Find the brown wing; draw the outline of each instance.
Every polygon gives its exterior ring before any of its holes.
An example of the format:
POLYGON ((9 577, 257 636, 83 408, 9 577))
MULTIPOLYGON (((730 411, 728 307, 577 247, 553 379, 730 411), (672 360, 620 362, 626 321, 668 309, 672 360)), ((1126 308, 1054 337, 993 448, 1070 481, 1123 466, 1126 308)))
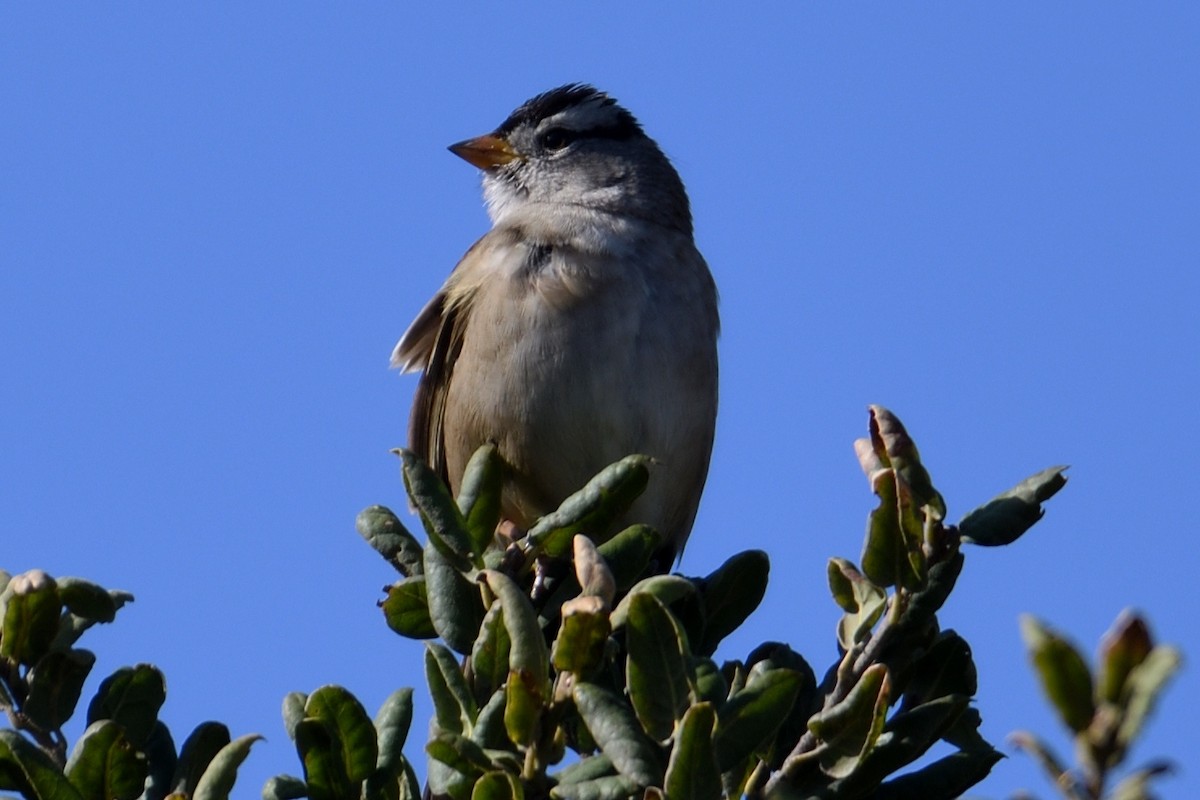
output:
POLYGON ((461 350, 467 315, 461 304, 447 305, 444 295, 438 294, 442 313, 414 398, 409 423, 409 447, 426 461, 445 482, 449 480, 445 455, 445 444, 443 428, 446 398, 455 362, 461 350))

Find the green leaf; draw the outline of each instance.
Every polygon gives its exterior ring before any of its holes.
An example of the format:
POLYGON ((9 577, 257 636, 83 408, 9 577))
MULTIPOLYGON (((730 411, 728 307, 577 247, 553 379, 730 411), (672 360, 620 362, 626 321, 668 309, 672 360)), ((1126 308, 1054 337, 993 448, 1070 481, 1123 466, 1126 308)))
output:
POLYGON ((690 670, 694 678, 698 700, 710 702, 717 706, 725 702, 729 693, 729 686, 720 669, 712 659, 703 657, 692 657, 690 666, 690 670))
POLYGON ((65 768, 65 774, 84 800, 131 800, 141 795, 147 774, 147 766, 145 758, 126 737, 121 726, 107 719, 91 724, 77 743, 65 768))
POLYGON ((172 790, 190 797, 193 795, 201 777, 213 759, 231 740, 229 729, 220 722, 210 721, 198 725, 184 742, 171 784, 172 790))
POLYGON ((623 775, 615 775, 590 780, 558 785, 552 789, 550 795, 557 800, 623 800, 638 796, 639 783, 623 775))
POLYGON ((133 667, 120 668, 102 682, 88 709, 87 721, 89 725, 102 719, 111 719, 124 727, 126 735, 134 746, 140 749, 146 742, 154 727, 159 709, 165 701, 166 693, 165 679, 160 670, 150 664, 139 664, 133 667))
POLYGON ((156 723, 147 743, 142 750, 147 760, 148 773, 142 792, 142 797, 151 800, 164 797, 171 791, 172 779, 176 772, 179 760, 174 740, 167 726, 161 720, 156 723))
POLYGON ((477 704, 483 704, 498 689, 503 686, 509 672, 509 663, 511 643, 503 618, 503 607, 501 603, 493 603, 486 613, 471 653, 471 679, 473 692, 477 704))
POLYGON ((510 671, 518 671, 527 674, 536 680, 546 682, 549 678, 549 653, 537 617, 537 613, 529 599, 511 578, 496 570, 485 570, 482 576, 502 607, 504 624, 511 642, 509 661, 510 671))
POLYGON ((597 545, 597 550, 604 559, 612 574, 618 591, 627 591, 646 570, 654 554, 661 545, 662 536, 652 528, 643 524, 635 524, 623 530, 604 543, 597 545))
POLYGON ((716 719, 716 714, 711 703, 701 703, 689 708, 684 715, 670 756, 664 781, 664 788, 668 797, 695 800, 720 800, 722 793, 721 775, 717 767, 717 759, 713 736, 716 719))
MULTIPOLYGON (((403 477, 409 496, 417 510, 430 541, 447 561, 462 573, 470 570, 472 566, 481 567, 482 562, 472 550, 472 544, 466 521, 446 486, 436 474, 410 450, 400 450, 403 477)), ((424 561, 427 572, 429 565, 428 548, 426 548, 424 561)))
POLYGON ((420 576, 423 572, 422 548, 418 541, 406 528, 398 517, 387 507, 373 504, 359 513, 356 519, 356 530, 366 541, 373 548, 399 572, 405 576, 420 576))
POLYGON ((630 606, 634 597, 640 594, 650 594, 668 608, 677 602, 686 598, 695 599, 699 597, 699 592, 695 583, 681 576, 675 575, 657 575, 639 581, 619 603, 610 616, 611 623, 614 630, 620 629, 625 625, 630 606))
POLYGON ((1065 466, 1057 466, 1042 471, 1026 479, 1016 486, 967 514, 957 526, 964 541, 983 546, 1002 546, 1014 542, 1045 514, 1041 504, 1058 492, 1066 483, 1065 466))
POLYGON ((431 542, 424 551, 425 576, 430 615, 434 629, 451 648, 464 655, 470 653, 485 612, 478 587, 465 575, 431 542))
POLYGON ((491 545, 501 513, 501 492, 504 473, 504 466, 495 443, 487 443, 476 450, 465 469, 457 501, 458 507, 464 519, 474 553, 481 554, 491 545))
POLYGON ((659 785, 663 775, 663 768, 656 747, 646 736, 629 706, 618 697, 607 690, 592 684, 581 682, 575 685, 573 693, 576 706, 592 738, 620 773, 640 787, 659 785))
POLYGON ((1004 757, 994 749, 984 751, 958 752, 940 759, 916 771, 885 782, 874 796, 875 800, 926 800, 933 797, 958 797, 987 777, 993 766, 1004 757))
POLYGON ((83 796, 74 788, 66 776, 47 754, 13 730, 0 729, 0 789, 17 791, 28 797, 32 797, 38 800, 84 800, 83 796))
POLYGON ((413 688, 402 688, 390 694, 377 713, 374 722, 379 751, 377 768, 397 778, 403 773, 403 749, 411 724, 413 713, 413 688))
POLYGON ((1085 660, 1071 644, 1030 615, 1022 615, 1020 622, 1022 634, 1044 691, 1069 729, 1076 733, 1084 731, 1091 722, 1095 712, 1092 678, 1085 660))
POLYGON ((57 580, 59 595, 63 605, 72 613, 84 618, 98 622, 107 623, 114 621, 119 606, 116 598, 105 589, 91 582, 71 577, 62 577, 57 580))
POLYGON ((524 800, 524 793, 520 783, 515 776, 502 771, 491 771, 483 774, 476 783, 472 791, 471 800, 524 800))
MULTIPOLYGON (((418 640, 434 638, 438 635, 433 622, 429 604, 427 578, 423 575, 403 579, 387 588, 387 598, 380 604, 389 628, 405 637, 418 640)), ((444 576, 453 581, 458 573, 452 570, 453 575, 444 576)))
MULTIPOLYGON (((63 650, 71 648, 84 632, 97 624, 97 619, 81 616, 67 611, 59 617, 58 628, 51 646, 51 650, 63 650)), ((109 590, 108 594, 112 602, 113 607, 118 610, 134 599, 133 595, 123 591, 109 590)))
POLYGON ((703 642, 697 650, 698 654, 709 655, 715 652, 720 642, 739 627, 760 604, 765 592, 769 576, 770 564, 768 555, 760 550, 748 550, 734 555, 705 579, 701 593, 706 622, 703 642))
POLYGON ((284 698, 282 705, 282 715, 286 732, 289 738, 295 742, 295 728, 298 723, 305 718, 305 706, 307 702, 307 694, 299 692, 289 692, 284 698))
POLYGON ((866 640, 875 624, 886 610, 887 600, 886 592, 866 579, 851 562, 840 558, 834 558, 829 561, 827 572, 828 581, 835 601, 846 613, 838 623, 838 639, 843 648, 849 650, 854 644, 866 640))
POLYGON ((891 689, 886 666, 877 663, 868 667, 845 698, 835 705, 814 715, 808 722, 808 728, 828 747, 822 751, 820 760, 823 770, 829 775, 839 778, 849 775, 873 748, 883 730, 890 698, 891 689))
POLYGON ((458 734, 469 733, 479 711, 453 655, 446 647, 427 642, 425 657, 425 674, 435 708, 435 719, 439 728, 445 732, 458 734))
POLYGON ((263 800, 297 800, 308 796, 308 787, 302 779, 289 775, 281 774, 271 777, 264 786, 262 793, 263 800))
POLYGON ((647 734, 654 740, 666 740, 673 731, 676 720, 681 719, 691 700, 687 666, 690 656, 686 636, 676 620, 658 600, 648 593, 640 593, 632 596, 626 627, 626 638, 628 655, 626 669, 629 696, 638 718, 647 734))
POLYGON ((0 656, 20 665, 33 666, 48 652, 57 632, 62 607, 56 581, 42 570, 31 570, 11 578, 0 599, 4 611, 0 636, 0 656))
POLYGON ((28 676, 29 692, 23 708, 24 714, 41 728, 52 731, 57 730, 72 716, 79 701, 83 685, 95 661, 95 656, 87 650, 76 649, 63 651, 52 651, 43 656, 30 671, 28 676))
POLYGON ((928 507, 938 521, 944 519, 946 514, 945 504, 939 493, 934 488, 929 475, 921 463, 916 446, 898 418, 886 408, 873 404, 869 409, 869 425, 872 448, 886 460, 887 465, 893 469, 904 484, 910 488, 918 506, 928 507))
POLYGON ((627 510, 644 490, 648 482, 651 457, 643 455, 630 455, 608 466, 595 476, 580 490, 563 501, 557 510, 541 518, 529 531, 522 548, 528 553, 544 552, 554 557, 563 557, 570 552, 572 538, 577 533, 586 533, 598 544, 608 539, 605 535, 614 520, 627 510))
POLYGON ((322 721, 315 719, 303 719, 295 727, 295 740, 304 768, 304 776, 309 792, 309 800, 346 800, 356 793, 345 771, 345 763, 331 732, 322 721))
POLYGON ((483 748, 468 738, 457 734, 443 732, 431 737, 426 746, 426 751, 431 757, 463 775, 475 778, 492 769, 493 765, 483 748))
POLYGON ((495 750, 511 748, 511 742, 508 736, 504 718, 506 708, 507 696, 504 688, 499 688, 481 707, 470 735, 470 738, 482 747, 495 750))
POLYGON ((570 672, 586 676, 600 664, 611 629, 608 614, 602 610, 603 602, 597 597, 581 597, 564 605, 562 609, 562 621, 552 649, 552 661, 558 672, 570 672))
POLYGON ((792 710, 803 682, 803 674, 792 669, 774 669, 756 675, 741 689, 733 693, 728 702, 718 709, 718 723, 716 735, 716 746, 719 767, 722 773, 732 769, 753 753, 757 752, 763 744, 773 737, 792 710))
POLYGON ((609 758, 601 753, 596 755, 585 756, 575 763, 568 766, 552 777, 561 785, 593 780, 597 778, 611 776, 616 774, 616 769, 609 758))
POLYGON ((905 707, 915 706, 946 695, 957 694, 972 696, 977 692, 977 672, 973 661, 969 644, 951 628, 941 632, 925 653, 913 664, 904 695, 905 707))
POLYGON ((1126 680, 1122 703, 1124 714, 1118 733, 1118 741, 1127 747, 1135 740, 1152 711, 1159 695, 1182 664, 1182 656, 1176 648, 1164 645, 1154 646, 1144 660, 1130 671, 1126 680))
MULTIPOLYGON (((246 760, 253 744, 264 738, 260 735, 252 734, 239 737, 223 747, 212 759, 197 783, 192 800, 228 800, 230 794, 236 781, 238 767, 246 760)), ((316 800, 315 793, 312 797, 316 800)))
POLYGON ((376 767, 379 754, 375 728, 365 709, 355 696, 341 686, 326 685, 309 695, 305 709, 306 718, 318 719, 324 723, 335 745, 340 749, 347 777, 353 784, 362 781, 372 774, 376 767))
POLYGON ((1130 610, 1123 610, 1112 628, 1101 640, 1099 664, 1100 674, 1098 693, 1100 699, 1117 705, 1123 695, 1126 681, 1133 668, 1143 662, 1153 648, 1153 641, 1147 624, 1140 616, 1130 610))

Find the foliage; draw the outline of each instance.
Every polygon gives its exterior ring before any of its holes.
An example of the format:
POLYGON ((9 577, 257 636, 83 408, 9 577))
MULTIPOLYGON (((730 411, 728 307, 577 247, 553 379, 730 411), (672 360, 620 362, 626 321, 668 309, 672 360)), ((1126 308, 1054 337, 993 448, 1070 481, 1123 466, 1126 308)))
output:
MULTIPOLYGON (((456 499, 414 454, 401 451, 403 479, 426 532, 423 546, 386 507, 374 506, 359 514, 358 531, 401 575, 381 604, 387 624, 400 635, 427 641, 426 672, 435 708, 427 754, 429 788, 434 797, 613 798, 655 796, 698 798, 751 797, 954 797, 986 776, 1001 755, 979 735, 980 715, 971 706, 977 681, 969 646, 955 631, 939 629, 936 616, 964 566, 959 543, 1010 544, 1041 517, 1041 504, 1065 484, 1062 467, 1043 471, 966 516, 958 526, 945 524, 946 508, 903 425, 884 408, 871 408, 869 437, 856 443, 859 460, 880 503, 870 516, 860 565, 835 557, 827 567, 831 593, 843 612, 837 628, 840 657, 819 680, 804 658, 781 643, 765 642, 740 660, 715 661, 720 642, 741 625, 762 599, 769 570, 768 556, 757 550, 736 554, 712 574, 700 578, 652 574, 658 535, 642 525, 614 533, 609 526, 653 477, 651 459, 634 455, 613 464, 524 535, 500 525, 499 498, 506 468, 490 445, 475 454, 456 499), (953 752, 917 770, 897 775, 942 740, 953 752)), ((400 779, 394 795, 371 795, 365 782, 344 797, 405 796, 412 786, 400 779)))
POLYGON ((1145 619, 1129 610, 1122 613, 1102 640, 1096 666, 1091 671, 1076 646, 1032 616, 1021 618, 1022 633, 1046 696, 1075 739, 1077 764, 1070 770, 1045 742, 1029 732, 1015 732, 1011 738, 1014 744, 1037 760, 1065 800, 1144 800, 1150 797, 1149 787, 1151 780, 1172 770, 1170 763, 1158 759, 1128 773, 1109 793, 1105 793, 1111 773, 1122 764, 1168 681, 1181 666, 1182 656, 1173 646, 1155 644, 1145 619))
MULTIPOLYGON (((765 592, 770 562, 760 550, 739 553, 704 578, 658 574, 659 533, 643 525, 612 531, 615 521, 654 476, 650 457, 631 455, 610 466, 526 532, 500 520, 500 497, 506 468, 490 445, 474 455, 457 498, 411 453, 400 451, 404 486, 427 534, 423 545, 388 508, 373 506, 359 514, 358 532, 401 574, 380 604, 387 625, 403 636, 426 641, 423 666, 435 709, 425 750, 428 797, 458 800, 772 797, 777 798, 944 798, 957 796, 986 776, 1001 756, 979 733, 975 670, 968 642, 936 621, 963 568, 962 542, 986 546, 1012 543, 1042 516, 1042 504, 1065 484, 1062 467, 1044 470, 950 525, 945 506, 904 427, 884 408, 871 408, 869 436, 855 445, 878 504, 870 514, 860 563, 834 557, 826 570, 832 597, 843 612, 835 630, 840 654, 819 679, 804 658, 782 643, 764 642, 739 659, 717 661, 717 648, 756 609, 765 592), (939 741, 950 754, 913 767, 939 741)), ((0 789, 38 798, 227 798, 256 735, 233 740, 220 723, 202 723, 178 751, 157 714, 166 694, 162 674, 149 664, 120 669, 102 683, 88 710, 89 727, 69 755, 62 725, 72 716, 95 658, 74 644, 91 625, 111 621, 130 595, 34 571, 13 577, 0 572, 0 700, 13 729, 0 731, 0 789)), ((413 715, 412 689, 397 690, 372 719, 357 699, 339 686, 284 697, 283 722, 300 758, 301 775, 277 775, 262 789, 265 800, 398 800, 423 796, 412 763, 404 751, 413 715)), ((1034 621, 1024 622, 1036 664, 1056 707, 1087 751, 1075 798, 1119 763, 1179 659, 1172 649, 1153 646, 1141 620, 1128 618, 1107 639, 1095 681, 1069 645, 1034 621)), ((1133 773, 1112 797, 1135 798, 1159 765, 1133 773)), ((1026 733, 1020 742, 1050 766, 1059 763, 1046 747, 1026 733)))
POLYGON ((87 728, 69 753, 62 727, 74 714, 96 659, 92 652, 75 646, 83 634, 95 624, 113 622, 119 609, 134 598, 126 592, 107 590, 81 579, 67 577, 55 579, 38 569, 14 576, 0 570, 0 705, 13 729, 0 731, 0 791, 14 791, 31 800, 159 800, 166 798, 228 799, 238 768, 259 736, 251 735, 232 740, 228 728, 217 722, 205 722, 194 730, 177 753, 171 732, 157 717, 166 695, 164 675, 148 663, 121 668, 102 681, 87 709, 87 728))

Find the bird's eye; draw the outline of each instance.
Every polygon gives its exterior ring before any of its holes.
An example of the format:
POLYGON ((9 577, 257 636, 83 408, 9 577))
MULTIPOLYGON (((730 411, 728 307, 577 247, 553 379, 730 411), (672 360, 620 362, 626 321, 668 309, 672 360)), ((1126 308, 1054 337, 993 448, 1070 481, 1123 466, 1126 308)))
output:
POLYGON ((574 141, 577 133, 563 128, 553 128, 541 134, 540 141, 541 145, 548 150, 560 150, 564 148, 574 141))

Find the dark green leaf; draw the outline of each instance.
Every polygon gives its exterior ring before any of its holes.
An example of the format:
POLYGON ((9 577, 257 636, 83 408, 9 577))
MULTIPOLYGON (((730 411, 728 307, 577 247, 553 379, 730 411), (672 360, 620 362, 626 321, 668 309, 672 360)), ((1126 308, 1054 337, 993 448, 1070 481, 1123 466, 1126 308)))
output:
POLYGON ((928 507, 938 521, 944 519, 946 512, 944 501, 933 486, 930 477, 921 462, 917 448, 900 421, 892 412, 882 406, 872 405, 869 409, 870 418, 869 425, 873 449, 884 457, 887 463, 911 491, 918 507, 928 507))
POLYGON ((62 606, 55 580, 40 569, 30 571, 11 577, 0 600, 4 611, 0 635, 0 657, 28 666, 36 664, 49 649, 57 633, 62 606))
POLYGON ((397 779, 403 772, 403 749, 411 724, 413 712, 413 690, 409 688, 402 688, 390 694, 378 712, 374 721, 377 737, 379 753, 377 767, 397 779))
POLYGON ((485 703, 496 690, 502 687, 508 675, 511 644, 503 618, 503 607, 501 603, 494 603, 488 610, 480 627, 479 634, 473 646, 471 657, 471 677, 473 693, 477 704, 485 703))
POLYGON ((356 529, 368 544, 404 576, 417 576, 423 573, 423 562, 422 549, 419 543, 390 509, 381 505, 373 505, 360 512, 356 519, 356 529))
POLYGON ((657 575, 639 581, 619 603, 610 616, 614 630, 624 627, 632 598, 637 595, 645 593, 653 596, 665 606, 669 608, 679 601, 686 598, 695 599, 699 594, 696 584, 684 577, 677 575, 657 575))
POLYGON ((457 734, 443 732, 431 737, 426 746, 426 751, 432 758, 469 777, 475 778, 492 768, 492 763, 483 748, 468 738, 457 734))
POLYGON ((142 748, 153 730, 157 715, 166 697, 165 678, 157 668, 148 664, 140 664, 133 667, 122 667, 103 681, 89 706, 87 720, 89 724, 104 719, 111 719, 123 726, 127 737, 135 747, 142 748))
POLYGON ((172 790, 191 797, 201 777, 213 759, 231 740, 230 732, 226 726, 220 722, 210 721, 198 725, 184 742, 171 784, 172 790))
POLYGON ((720 642, 739 627, 758 606, 764 596, 769 576, 770 565, 768 555, 760 550, 747 550, 732 556, 720 567, 707 577, 703 584, 702 594, 706 623, 703 642, 696 652, 703 655, 709 655, 715 652, 720 642))
POLYGON ((1102 639, 1100 649, 1100 677, 1098 691, 1099 698, 1114 705, 1121 700, 1127 678, 1132 669, 1143 662, 1154 646, 1147 623, 1139 615, 1127 609, 1121 613, 1113 627, 1102 639))
POLYGON ((728 702, 719 708, 716 744, 720 770, 724 772, 733 768, 749 755, 758 751, 776 732, 792 710, 803 682, 803 674, 789 669, 774 669, 758 675, 740 690, 733 693, 728 702))
POLYGON ((885 782, 875 796, 875 800, 926 800, 937 797, 958 797, 988 776, 993 766, 1004 757, 994 749, 985 751, 958 752, 940 759, 916 771, 885 782))
POLYGON ((646 736, 630 708, 621 698, 596 685, 580 682, 574 686, 573 695, 577 709, 593 739, 621 774, 641 787, 659 785, 663 775, 663 769, 656 746, 646 736))
POLYGON ((95 656, 87 650, 76 649, 63 651, 51 651, 41 658, 29 674, 29 693, 23 708, 24 713, 39 726, 46 730, 58 730, 73 714, 80 697, 83 685, 95 661, 95 656))
POLYGON ((492 695, 480 709, 474 726, 471 732, 470 738, 482 747, 497 750, 511 747, 511 742, 508 736, 504 718, 506 707, 506 692, 502 686, 492 695))
POLYGON ((1026 479, 1013 488, 967 514, 957 526, 964 541, 985 546, 998 546, 1010 544, 1017 539, 1042 517, 1044 511, 1041 504, 1058 492, 1066 483, 1065 466, 1057 466, 1042 471, 1026 479))
POLYGON ((48 755, 15 731, 0 728, 0 789, 20 791, 23 795, 41 800, 83 800, 82 796, 48 755))
POLYGON ((322 721, 314 719, 303 719, 295 727, 295 740, 304 767, 305 779, 311 800, 347 800, 355 795, 354 788, 347 775, 340 751, 330 732, 322 721))
POLYGON ((176 772, 179 760, 174 740, 167 726, 160 720, 156 724, 143 751, 147 760, 148 772, 141 800, 159 800, 165 797, 171 790, 173 778, 176 772))
POLYGON ((551 790, 551 797, 557 800, 623 800, 639 796, 639 783, 623 775, 614 775, 594 779, 558 785, 551 790))
MULTIPOLYGON (((444 483, 428 466, 409 450, 401 450, 403 477, 409 496, 417 510, 430 541, 448 562, 461 572, 469 571, 473 564, 477 567, 483 566, 476 553, 472 553, 471 537, 467 529, 467 523, 444 483)), ((426 572, 429 566, 428 546, 424 558, 426 572)))
MULTIPOLYGON (((432 620, 427 591, 427 578, 423 575, 404 579, 387 588, 387 598, 380 604, 389 628, 405 637, 418 640, 433 638, 438 635, 432 620)), ((453 580, 458 573, 454 570, 453 575, 447 576, 453 580)))
POLYGON ((114 596, 100 586, 82 579, 70 577, 62 577, 57 580, 60 600, 65 607, 74 614, 97 622, 108 623, 114 620, 119 607, 114 596))
POLYGON ((1091 722, 1095 712, 1092 678, 1087 665, 1083 658, 1071 644, 1030 615, 1022 615, 1021 620, 1021 630, 1043 688, 1064 723, 1075 733, 1085 730, 1091 722))
POLYGON ((328 730, 335 745, 340 748, 348 779, 353 783, 362 781, 372 774, 376 767, 379 754, 375 728, 369 716, 357 698, 343 687, 327 684, 309 695, 305 709, 305 717, 321 720, 328 730))
POLYGON ((485 612, 478 587, 431 543, 424 551, 425 575, 430 617, 435 630, 449 646, 457 652, 465 655, 470 653, 485 612))
POLYGON ((647 525, 638 524, 626 528, 607 541, 597 546, 597 550, 605 560, 612 574, 618 591, 626 591, 644 573, 655 553, 661 545, 662 535, 647 525))
POLYGON ((681 719, 691 700, 687 666, 690 655, 686 638, 678 623, 661 603, 649 593, 632 594, 626 627, 627 657, 626 673, 631 703, 643 728, 652 739, 665 741, 671 734, 677 719, 681 719))
POLYGON ((690 669, 694 677, 698 700, 710 702, 717 706, 721 705, 728 697, 729 687, 721 671, 714 661, 709 658, 692 657, 690 669))
POLYGON ((491 545, 500 516, 502 482, 504 475, 504 466, 495 444, 489 442, 476 450, 465 469, 457 501, 459 509, 464 518, 474 553, 481 554, 491 545))
POLYGON ((445 732, 458 734, 469 733, 479 710, 453 655, 446 647, 427 642, 425 657, 425 674, 435 708, 435 719, 439 728, 445 732))
POLYGON ((510 671, 517 671, 528 674, 535 680, 544 682, 549 680, 549 653, 538 621, 537 614, 529 599, 507 575, 493 570, 488 570, 483 573, 488 586, 503 607, 503 620, 511 643, 509 662, 510 671))
POLYGON ((77 743, 65 769, 65 773, 74 787, 85 800, 131 800, 141 795, 147 774, 147 766, 145 758, 126 737, 121 726, 108 719, 91 724, 77 743))
POLYGON ((873 664, 865 671, 845 698, 835 705, 816 714, 808 722, 808 727, 827 747, 821 753, 821 766, 826 773, 837 778, 845 777, 857 768, 862 759, 871 751, 883 729, 890 698, 890 684, 886 667, 881 664, 873 664))
POLYGON ((597 544, 605 541, 608 528, 617 517, 629 508, 646 487, 649 477, 649 469, 652 459, 644 455, 630 455, 608 466, 594 477, 580 490, 563 501, 557 510, 543 517, 530 529, 523 546, 531 553, 544 552, 555 557, 562 557, 570 553, 571 541, 575 533, 587 532, 597 544))
POLYGON ((977 675, 969 644, 953 630, 942 631, 926 652, 914 664, 904 693, 904 706, 909 707, 921 704, 945 695, 958 694, 973 696, 977 690, 977 675))
POLYGON ((680 729, 671 752, 664 781, 664 788, 668 797, 695 800, 719 800, 722 795, 721 774, 717 767, 717 760, 713 737, 716 715, 712 705, 708 703, 700 703, 686 710, 680 725, 680 729))

